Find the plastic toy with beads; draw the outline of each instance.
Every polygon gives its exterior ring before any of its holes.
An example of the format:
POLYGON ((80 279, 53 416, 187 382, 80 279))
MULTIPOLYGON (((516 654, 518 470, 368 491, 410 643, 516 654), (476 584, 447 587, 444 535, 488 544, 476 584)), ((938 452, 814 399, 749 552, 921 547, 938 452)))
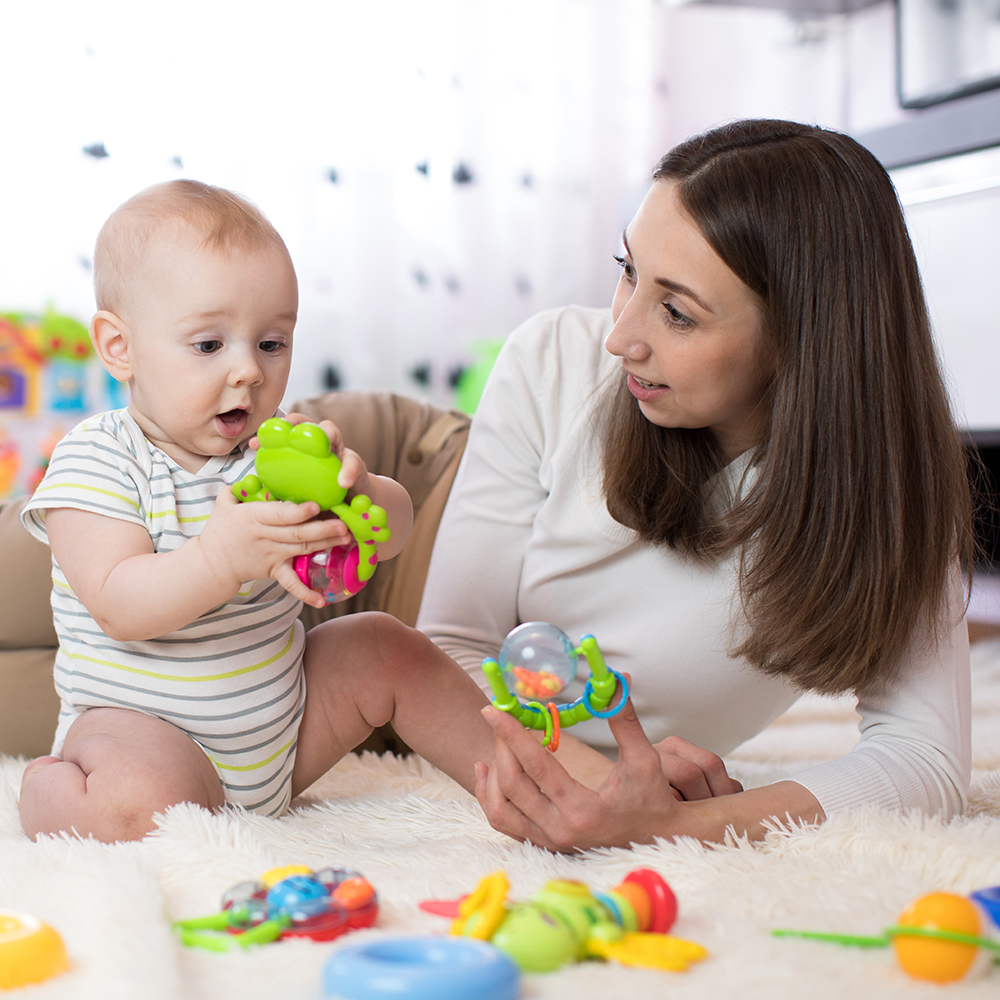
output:
POLYGON ((793 937, 865 948, 893 948, 899 965, 910 977, 942 984, 970 979, 986 972, 992 964, 1000 963, 1000 886, 971 893, 969 897, 947 892, 932 893, 916 899, 902 911, 895 926, 888 927, 880 937, 781 929, 772 932, 775 937, 793 937))
POLYGON ((306 867, 293 865, 268 871, 258 880, 239 883, 222 895, 221 912, 204 917, 177 921, 172 925, 185 945, 216 951, 229 951, 233 946, 245 947, 291 937, 308 938, 318 941, 331 940, 351 930, 372 926, 378 914, 378 900, 374 888, 357 872, 349 868, 331 867, 313 871, 306 867))
POLYGON ((677 900, 665 881, 652 869, 637 869, 627 874, 622 882, 606 893, 592 892, 581 881, 551 880, 525 903, 507 902, 509 883, 503 870, 484 878, 470 895, 455 901, 430 901, 420 904, 425 911, 445 916, 455 916, 450 933, 490 942, 526 972, 549 972, 566 964, 591 958, 609 959, 625 965, 680 972, 708 954, 701 945, 667 935, 677 916, 677 900))
POLYGON ((373 575, 378 561, 376 542, 386 542, 391 536, 384 509, 376 505, 364 494, 356 495, 346 503, 347 490, 337 483, 342 464, 331 448, 328 436, 317 424, 305 422, 295 425, 281 418, 271 418, 262 424, 257 433, 259 444, 255 459, 255 473, 235 483, 231 490, 240 502, 282 500, 300 503, 312 501, 341 519, 355 537, 352 544, 296 557, 293 561, 295 572, 305 585, 323 595, 328 604, 345 600, 359 592, 373 575))
POLYGON ((553 752, 557 749, 561 729, 592 717, 609 718, 621 711, 628 697, 628 684, 623 676, 608 668, 595 638, 587 634, 576 648, 565 633, 551 624, 540 622, 527 622, 512 630, 501 645, 498 658, 483 659, 482 668, 493 693, 493 706, 512 715, 527 728, 544 730, 543 745, 553 752), (591 671, 583 695, 572 703, 559 705, 552 700, 576 678, 578 658, 583 655, 591 671), (621 699, 612 710, 607 709, 619 682, 622 687, 621 699))

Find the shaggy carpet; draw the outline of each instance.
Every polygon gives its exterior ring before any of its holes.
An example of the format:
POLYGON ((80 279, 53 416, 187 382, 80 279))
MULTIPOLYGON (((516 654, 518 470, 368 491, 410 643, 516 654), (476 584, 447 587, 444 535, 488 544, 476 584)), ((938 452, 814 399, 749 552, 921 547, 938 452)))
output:
MULTIPOLYGON (((321 965, 335 949, 369 934, 446 932, 447 922, 417 909, 420 899, 455 897, 472 889, 480 877, 502 866, 510 876, 513 898, 525 898, 549 877, 577 878, 598 889, 609 889, 634 867, 655 867, 673 887, 681 907, 674 933, 707 946, 710 956, 682 975, 589 963, 523 979, 521 997, 536 998, 758 998, 929 997, 994 998, 1000 995, 1000 965, 979 980, 941 987, 908 979, 889 951, 867 951, 770 936, 777 926, 877 935, 912 898, 937 889, 963 893, 1000 883, 1000 643, 974 646, 974 782, 968 815, 950 822, 869 810, 834 817, 818 828, 774 827, 762 844, 735 842, 709 849, 690 841, 559 857, 512 841, 488 828, 474 799, 420 760, 354 755, 339 764, 279 821, 230 811, 215 816, 189 805, 172 809, 144 842, 109 846, 67 838, 29 842, 21 830, 16 805, 22 761, 0 757, 0 908, 25 910, 52 924, 65 938, 73 968, 62 976, 13 994, 33 999, 252 1000, 321 997, 321 965), (230 955, 183 948, 170 930, 170 920, 216 912, 224 889, 290 863, 352 865, 368 877, 380 893, 381 911, 377 927, 332 942, 286 941, 230 955)), ((763 734, 738 749, 728 763, 744 784, 759 784, 847 751, 856 740, 856 718, 850 701, 805 697, 763 734)))

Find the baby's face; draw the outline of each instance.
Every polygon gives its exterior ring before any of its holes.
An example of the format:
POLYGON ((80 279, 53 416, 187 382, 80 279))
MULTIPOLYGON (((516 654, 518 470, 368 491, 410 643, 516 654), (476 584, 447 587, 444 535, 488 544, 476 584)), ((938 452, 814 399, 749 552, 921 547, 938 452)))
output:
POLYGON ((125 318, 129 330, 130 396, 129 410, 149 440, 189 471, 197 472, 209 457, 225 455, 248 440, 280 404, 288 378, 298 301, 296 276, 281 248, 266 247, 252 251, 206 249, 200 246, 201 235, 186 229, 181 234, 163 235, 147 255, 125 318))

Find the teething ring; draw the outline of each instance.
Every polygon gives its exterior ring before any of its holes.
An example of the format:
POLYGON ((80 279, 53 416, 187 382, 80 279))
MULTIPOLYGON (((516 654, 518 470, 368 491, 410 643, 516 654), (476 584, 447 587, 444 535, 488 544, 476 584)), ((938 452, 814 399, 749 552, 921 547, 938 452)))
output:
POLYGON ((515 1000, 519 987, 519 972, 512 960, 487 943, 469 938, 432 936, 381 939, 340 949, 327 960, 323 972, 324 995, 354 1000, 456 1000, 474 996, 479 1000, 515 1000))
POLYGON ((553 732, 556 724, 553 715, 546 706, 539 702, 535 701, 531 701, 526 704, 526 708, 535 711, 544 717, 544 733, 542 741, 542 747, 549 747, 551 741, 553 736, 553 732))
POLYGON ((67 970, 69 966, 65 947, 61 938, 53 928, 31 915, 19 912, 0 910, 0 989, 9 989, 43 981, 67 970))
POLYGON ((614 717, 622 710, 629 697, 629 688, 627 679, 621 674, 616 671, 608 669, 610 673, 615 677, 622 688, 622 694, 618 704, 614 708, 603 711, 595 709, 590 701, 593 693, 593 687, 590 679, 586 683, 582 697, 582 701, 588 712, 596 718, 607 719, 614 717))
POLYGON ((553 753, 558 749, 560 737, 560 718, 557 705, 552 702, 545 704, 551 719, 551 726, 550 734, 550 739, 546 745, 548 750, 553 753))

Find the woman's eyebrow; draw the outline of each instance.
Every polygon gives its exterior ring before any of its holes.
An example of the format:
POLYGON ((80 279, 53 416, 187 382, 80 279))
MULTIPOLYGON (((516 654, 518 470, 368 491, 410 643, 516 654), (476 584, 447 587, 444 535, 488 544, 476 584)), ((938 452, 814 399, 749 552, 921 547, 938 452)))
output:
MULTIPOLYGON (((705 311, 714 315, 714 310, 709 307, 693 290, 686 286, 677 282, 664 278, 654 278, 654 283, 668 290, 685 296, 691 299, 701 308, 705 311)), ((622 239, 626 252, 631 259, 632 253, 627 240, 627 230, 623 230, 622 239)))

